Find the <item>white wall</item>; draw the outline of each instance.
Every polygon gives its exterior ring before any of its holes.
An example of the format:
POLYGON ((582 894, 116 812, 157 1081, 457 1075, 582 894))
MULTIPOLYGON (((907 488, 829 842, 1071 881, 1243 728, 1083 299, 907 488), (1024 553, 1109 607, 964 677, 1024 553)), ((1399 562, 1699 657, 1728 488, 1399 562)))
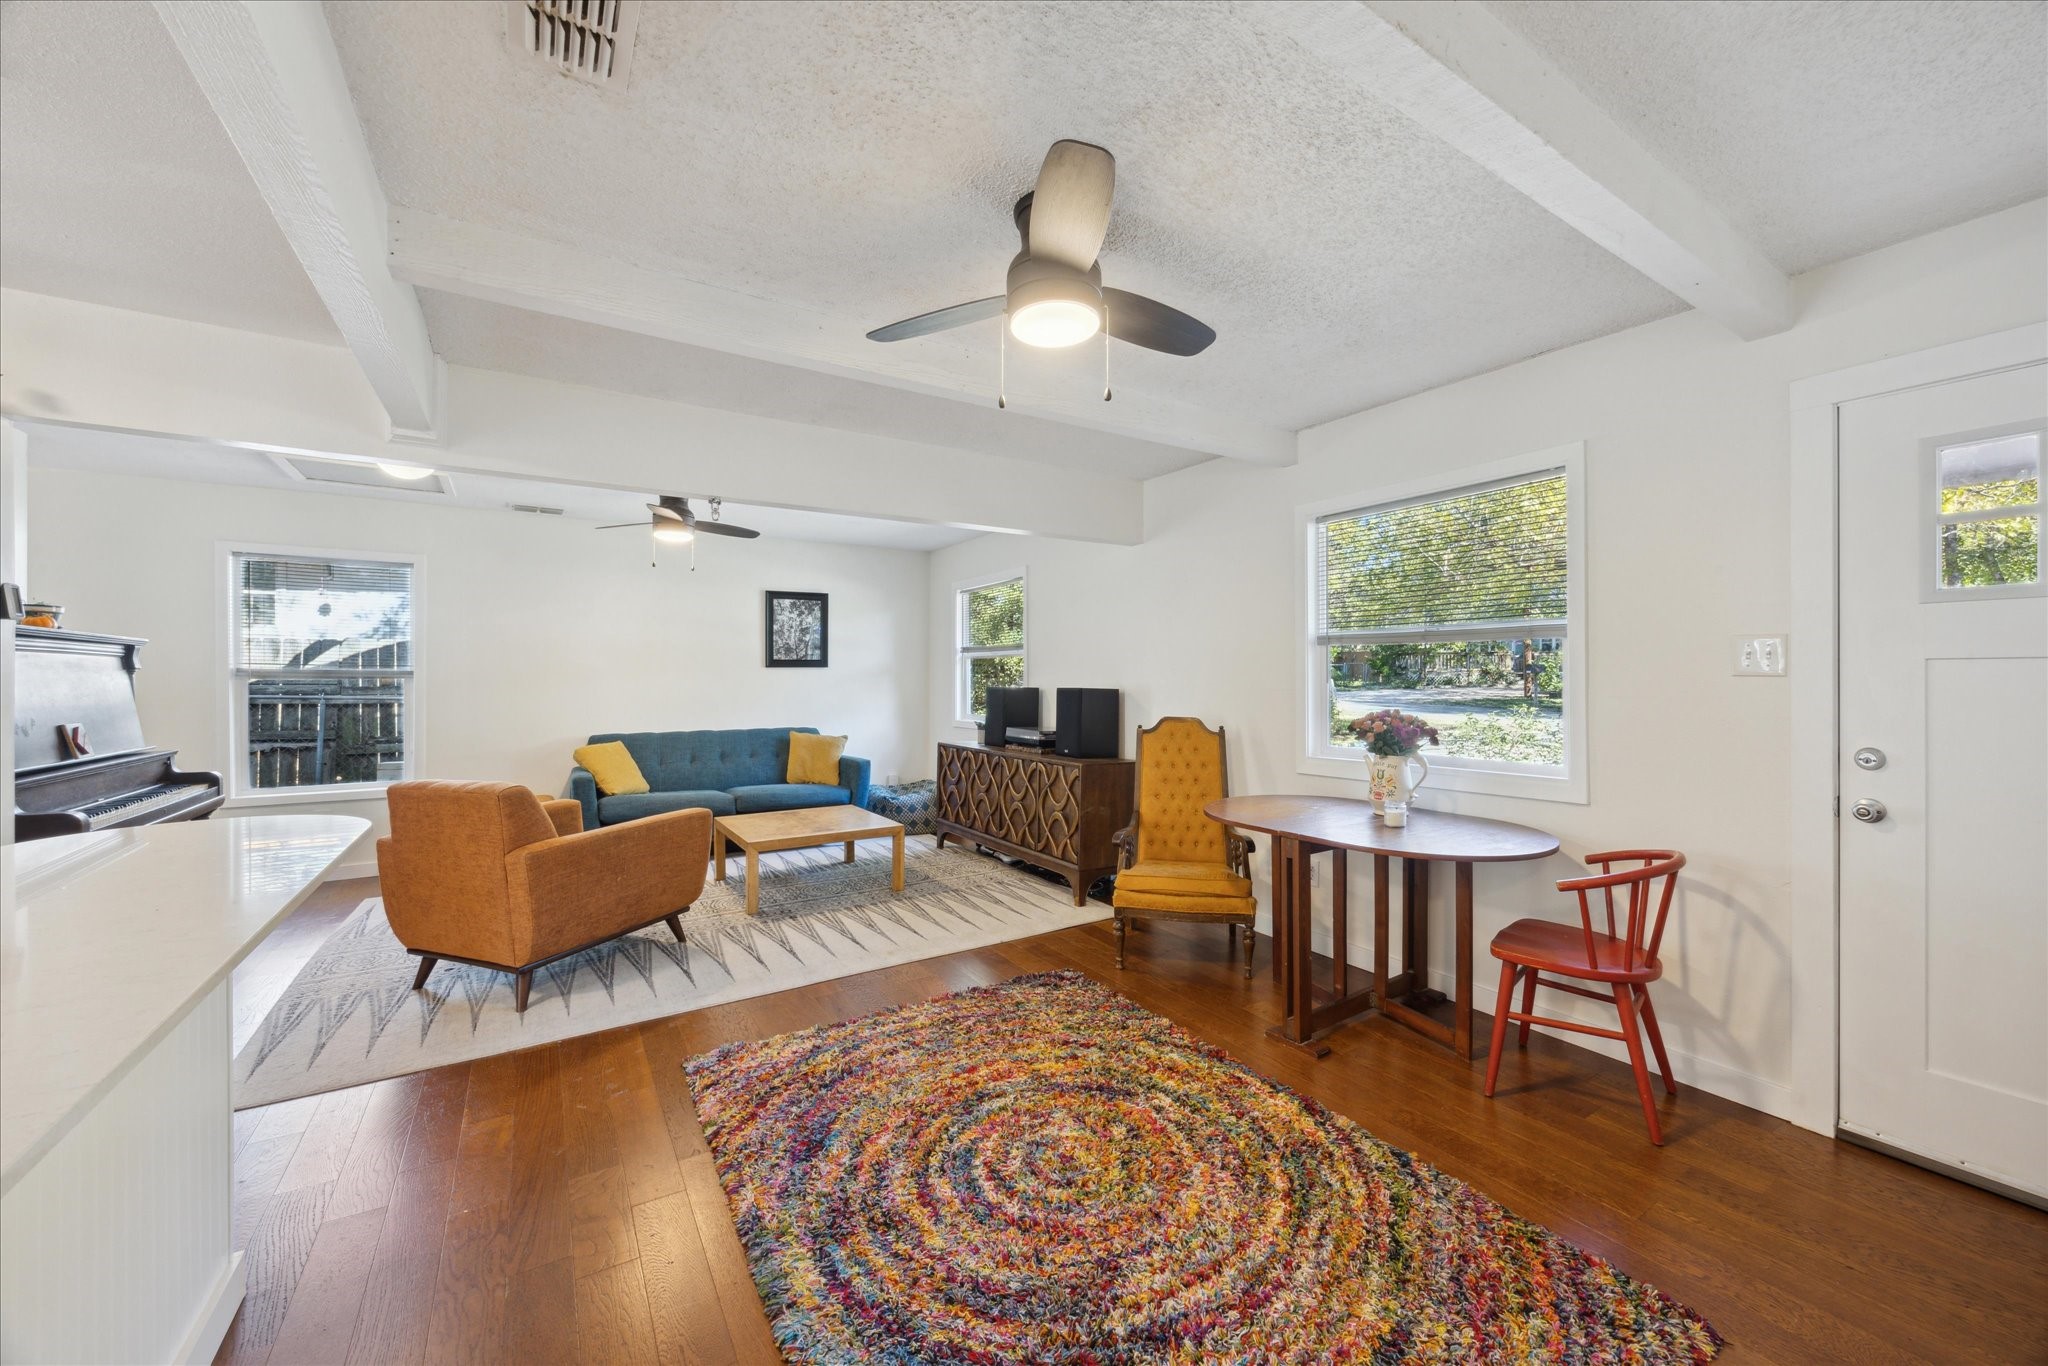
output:
MULTIPOLYGON (((153 743, 177 747, 185 768, 229 769, 224 590, 218 548, 227 542, 418 556, 418 776, 519 781, 548 794, 562 790, 575 747, 596 731, 806 725, 849 736, 849 752, 873 759, 876 776, 928 774, 925 691, 927 555, 917 552, 770 539, 702 545, 692 574, 686 551, 664 548, 659 568, 649 568, 647 535, 532 515, 32 467, 28 581, 36 595, 67 606, 66 628, 148 637, 136 686, 144 731, 153 743), (763 590, 829 592, 832 645, 828 669, 767 669, 763 662, 763 590)), ((308 807, 370 817, 384 830, 381 799, 308 807)))
MULTIPOLYGON (((1731 676, 1730 636, 1786 630, 1790 557, 1788 385, 1798 378, 2037 321, 2048 315, 2048 217, 2040 201, 1805 275, 1795 282, 1800 324, 1779 336, 1745 343, 1698 313, 1684 313, 1304 431, 1298 468, 1266 471, 1217 460, 1146 484, 1144 543, 1129 551, 1037 538, 982 538, 933 554, 931 719, 936 734, 950 727, 951 584, 1004 563, 1030 566, 1031 683, 1114 683, 1126 689, 1126 728, 1182 712, 1228 726, 1234 789, 1363 795, 1359 784, 1297 773, 1295 507, 1576 441, 1586 442, 1588 715, 1590 802, 1585 805, 1424 792, 1424 804, 1530 823, 1560 835, 1568 855, 1641 844, 1678 846, 1690 859, 1667 940, 1659 1012, 1681 1079, 1809 1124, 1832 1123, 1833 1073, 1818 1074, 1792 1036, 1803 973, 1829 970, 1793 961, 1794 918, 1833 910, 1791 904, 1785 762, 1793 721, 1786 680, 1731 676)), ((1510 918, 1574 914, 1550 883, 1576 869, 1565 858, 1478 872, 1479 1008, 1491 1011, 1494 972, 1482 945, 1510 918)), ((1354 915, 1351 961, 1370 961, 1370 925, 1354 915)), ((1448 943, 1448 887, 1438 887, 1432 939, 1448 943)), ((1801 640, 1790 640, 1790 668, 1800 669, 1801 640)))

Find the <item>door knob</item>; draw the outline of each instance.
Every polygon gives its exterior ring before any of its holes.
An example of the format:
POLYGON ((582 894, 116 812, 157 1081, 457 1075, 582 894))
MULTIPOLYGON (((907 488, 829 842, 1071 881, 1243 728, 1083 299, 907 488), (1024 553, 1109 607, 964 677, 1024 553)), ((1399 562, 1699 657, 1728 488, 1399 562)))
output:
POLYGON ((1872 824, 1882 822, 1887 817, 1887 809, 1881 801, 1871 798, 1859 798, 1854 801, 1851 807, 1851 813, 1854 818, 1862 822, 1872 824))

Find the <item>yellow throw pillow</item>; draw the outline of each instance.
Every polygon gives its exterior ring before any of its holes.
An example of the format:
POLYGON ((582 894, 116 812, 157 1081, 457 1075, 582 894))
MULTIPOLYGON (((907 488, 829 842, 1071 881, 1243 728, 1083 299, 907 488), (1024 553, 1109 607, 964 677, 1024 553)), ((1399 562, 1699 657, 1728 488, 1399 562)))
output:
POLYGON ((848 737, 791 732, 786 781, 792 784, 840 785, 839 765, 848 737))
POLYGON ((621 742, 613 742, 586 745, 576 749, 573 756, 576 763, 591 772, 601 793, 605 795, 637 794, 649 792, 650 788, 627 747, 621 742))

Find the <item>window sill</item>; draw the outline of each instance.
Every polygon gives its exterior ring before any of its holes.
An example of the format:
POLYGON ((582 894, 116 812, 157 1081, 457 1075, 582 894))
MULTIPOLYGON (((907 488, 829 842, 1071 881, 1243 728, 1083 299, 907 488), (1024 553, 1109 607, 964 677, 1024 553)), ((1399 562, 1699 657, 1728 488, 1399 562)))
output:
MULTIPOLYGON (((1437 759, 1430 762, 1430 772, 1422 790, 1430 789, 1583 805, 1589 804, 1584 776, 1517 773, 1458 767, 1437 759)), ((1369 780, 1366 760, 1333 759, 1320 756, 1300 756, 1295 769, 1301 774, 1341 779, 1366 784, 1369 780)))
POLYGON ((389 783, 355 784, 299 788, 240 794, 227 798, 222 805, 223 810, 309 804, 326 804, 360 802, 383 802, 389 783))

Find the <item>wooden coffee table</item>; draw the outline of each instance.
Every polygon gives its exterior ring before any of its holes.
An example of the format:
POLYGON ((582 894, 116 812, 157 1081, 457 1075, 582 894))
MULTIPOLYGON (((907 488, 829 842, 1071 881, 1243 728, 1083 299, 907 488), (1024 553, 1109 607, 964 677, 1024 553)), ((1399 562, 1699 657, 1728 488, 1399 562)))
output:
POLYGON ((746 910, 749 915, 759 914, 759 855, 768 852, 844 843, 846 863, 854 861, 856 841, 889 837, 892 841, 892 890, 900 893, 904 886, 904 825, 853 805, 834 806, 720 816, 714 820, 714 852, 717 880, 725 880, 728 842, 744 851, 746 863, 746 910))

